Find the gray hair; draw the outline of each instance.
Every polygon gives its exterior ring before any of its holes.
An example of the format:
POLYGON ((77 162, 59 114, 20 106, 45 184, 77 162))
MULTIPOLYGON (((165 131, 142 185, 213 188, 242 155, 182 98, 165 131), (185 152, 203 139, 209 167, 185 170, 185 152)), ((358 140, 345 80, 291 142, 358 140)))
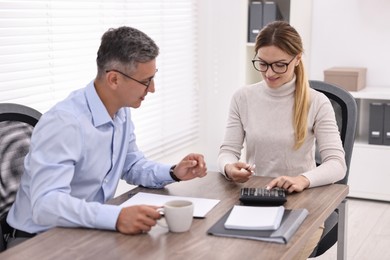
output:
POLYGON ((97 59, 98 75, 102 75, 107 69, 120 69, 121 66, 126 68, 131 71, 136 69, 138 63, 144 63, 155 59, 159 53, 159 49, 155 42, 148 36, 144 33, 134 28, 123 26, 116 29, 111 28, 106 32, 103 35, 101 39, 101 44, 97 53, 97 59))

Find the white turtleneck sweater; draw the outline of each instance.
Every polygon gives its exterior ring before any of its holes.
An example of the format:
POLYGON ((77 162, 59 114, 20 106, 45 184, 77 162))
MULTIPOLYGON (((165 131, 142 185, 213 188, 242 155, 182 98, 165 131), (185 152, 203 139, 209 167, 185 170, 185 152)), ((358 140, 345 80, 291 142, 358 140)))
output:
POLYGON ((307 134, 304 143, 298 150, 294 149, 293 109, 295 88, 295 79, 276 89, 268 87, 265 81, 240 88, 233 96, 230 107, 224 140, 220 148, 218 163, 220 172, 224 174, 224 168, 226 164, 237 162, 240 159, 244 141, 246 142, 246 162, 251 164, 256 163, 256 175, 275 177, 283 175, 292 176, 304 175, 310 180, 310 187, 319 186, 335 182, 343 178, 346 172, 346 167, 344 153, 332 105, 325 95, 310 88, 310 105, 308 117, 307 134), (315 144, 316 140, 323 164, 316 168, 315 157, 315 144))

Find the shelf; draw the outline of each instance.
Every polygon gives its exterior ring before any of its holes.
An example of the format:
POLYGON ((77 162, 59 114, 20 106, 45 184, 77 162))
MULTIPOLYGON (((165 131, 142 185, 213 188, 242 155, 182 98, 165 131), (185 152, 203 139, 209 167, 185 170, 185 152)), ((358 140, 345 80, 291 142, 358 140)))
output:
POLYGON ((362 99, 381 100, 390 100, 390 86, 374 87, 367 86, 367 87, 359 91, 350 91, 351 95, 355 98, 358 99, 362 99))
POLYGON ((354 92, 350 92, 355 99, 357 103, 358 107, 358 123, 355 144, 363 146, 374 147, 378 149, 389 151, 390 150, 390 146, 382 145, 374 145, 368 143, 369 137, 369 123, 370 118, 369 114, 370 108, 370 103, 377 102, 381 102, 385 103, 390 102, 390 86, 388 87, 366 87, 360 91, 354 92))
POLYGON ((390 86, 375 87, 373 86, 368 86, 360 91, 350 92, 357 102, 358 106, 358 124, 357 133, 354 146, 350 168, 350 172, 348 184, 350 187, 349 197, 380 200, 385 201, 390 201, 390 192, 388 192, 386 186, 390 179, 390 175, 385 170, 390 168, 390 162, 389 158, 390 150, 390 146, 386 145, 377 145, 368 143, 369 127, 369 115, 370 103, 375 102, 390 102, 390 86))
POLYGON ((366 142, 356 139, 354 144, 354 148, 373 148, 379 150, 390 151, 390 146, 388 145, 380 145, 370 144, 366 142))

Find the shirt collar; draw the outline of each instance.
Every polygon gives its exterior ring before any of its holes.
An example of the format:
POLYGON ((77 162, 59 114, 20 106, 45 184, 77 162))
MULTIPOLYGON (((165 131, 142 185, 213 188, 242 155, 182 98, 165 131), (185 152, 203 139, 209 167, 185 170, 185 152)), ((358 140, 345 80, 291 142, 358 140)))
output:
MULTIPOLYGON (((97 93, 94 85, 94 81, 92 81, 87 85, 86 90, 86 97, 87 103, 90 109, 94 126, 96 127, 112 122, 114 122, 107 111, 107 110, 97 93)), ((124 122, 125 116, 126 116, 124 108, 121 108, 116 114, 114 119, 120 122, 124 122)))

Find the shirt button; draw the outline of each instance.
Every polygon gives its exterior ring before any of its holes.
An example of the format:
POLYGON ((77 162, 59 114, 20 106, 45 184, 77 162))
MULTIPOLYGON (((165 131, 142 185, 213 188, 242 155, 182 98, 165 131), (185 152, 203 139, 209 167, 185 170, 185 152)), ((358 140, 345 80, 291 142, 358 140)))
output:
POLYGON ((108 183, 108 179, 104 179, 104 182, 107 183, 108 183))

